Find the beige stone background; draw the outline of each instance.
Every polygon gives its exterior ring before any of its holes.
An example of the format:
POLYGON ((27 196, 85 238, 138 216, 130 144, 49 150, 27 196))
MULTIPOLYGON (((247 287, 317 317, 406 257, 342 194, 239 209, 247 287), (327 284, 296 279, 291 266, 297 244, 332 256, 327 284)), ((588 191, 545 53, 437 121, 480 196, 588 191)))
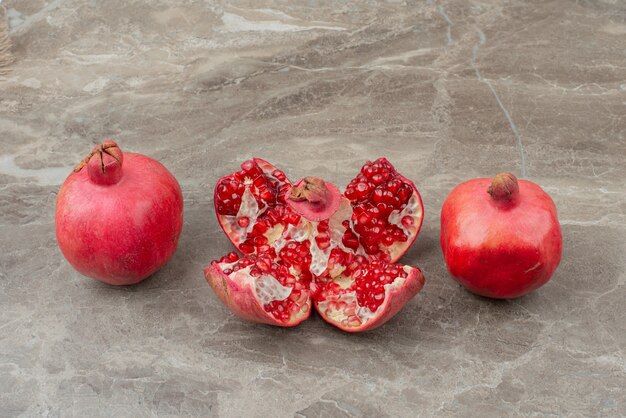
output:
POLYGON ((135 0, 6 0, 15 62, 0 82, 0 416, 126 416, 385 417, 626 416, 625 309, 626 247, 626 2, 619 0, 284 1, 280 0, 195 1, 135 0), (425 289, 385 326, 368 334, 348 335, 314 318, 291 330, 242 323, 221 305, 204 281, 201 268, 230 249, 212 210, 212 189, 217 179, 251 156, 263 157, 283 168, 292 179, 318 173, 342 188, 366 160, 384 155, 419 186, 427 215, 419 238, 401 261, 422 266, 427 279, 425 289), (114 137, 124 149, 144 153, 162 161, 182 183, 185 199, 185 224, 177 254, 161 272, 137 286, 116 289, 78 275, 64 260, 56 245, 53 220, 56 190, 70 170, 101 138, 114 137), (490 176, 506 169, 541 184, 558 205, 564 239, 563 260, 552 281, 531 295, 512 301, 494 301, 470 295, 448 278, 438 241, 440 207, 451 187, 468 178, 490 176))

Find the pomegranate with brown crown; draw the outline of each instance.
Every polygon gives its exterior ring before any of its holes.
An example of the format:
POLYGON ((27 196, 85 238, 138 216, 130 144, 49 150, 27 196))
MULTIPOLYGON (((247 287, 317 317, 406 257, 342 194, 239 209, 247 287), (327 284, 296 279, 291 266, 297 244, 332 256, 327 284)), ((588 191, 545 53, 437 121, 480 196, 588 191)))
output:
POLYGON ((175 251, 182 228, 183 216, 183 199, 179 184, 169 171, 157 161, 141 154, 123 153, 115 142, 109 140, 97 146, 74 170, 66 179, 57 196, 56 215, 56 232, 58 243, 65 257, 76 270, 85 275, 113 285, 127 285, 137 283, 154 273, 170 259, 175 251))
POLYGON ((313 306, 324 320, 348 332, 354 332, 374 329, 393 317, 424 285, 424 277, 418 267, 394 264, 405 252, 416 238, 422 223, 423 209, 421 198, 414 184, 402 175, 384 158, 365 164, 358 175, 349 184, 343 194, 332 184, 318 177, 307 177, 295 183, 290 182, 282 171, 266 161, 256 158, 243 163, 240 171, 221 178, 215 188, 214 202, 219 223, 233 244, 243 255, 233 252, 205 268, 205 277, 221 301, 240 317, 253 322, 284 326, 294 326, 307 319, 313 306))
POLYGON ((482 178, 474 179, 461 184, 451 191, 444 203, 441 214, 441 244, 448 269, 454 279, 471 291, 479 295, 501 299, 515 298, 527 294, 548 282, 561 260, 562 238, 556 208, 550 196, 536 184, 530 181, 517 179, 512 173, 500 173, 494 179, 482 178))

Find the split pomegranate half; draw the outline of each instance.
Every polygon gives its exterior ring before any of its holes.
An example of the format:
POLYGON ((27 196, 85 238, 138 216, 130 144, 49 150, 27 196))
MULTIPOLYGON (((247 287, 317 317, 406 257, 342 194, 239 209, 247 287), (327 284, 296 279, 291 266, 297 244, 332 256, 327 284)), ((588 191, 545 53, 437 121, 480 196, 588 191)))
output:
POLYGON ((312 302, 324 320, 346 331, 355 332, 376 328, 394 316, 424 285, 424 277, 417 267, 394 264, 406 251, 416 238, 423 220, 423 205, 415 185, 397 172, 385 158, 365 163, 357 177, 351 181, 342 196, 336 186, 317 177, 307 177, 292 185, 282 171, 262 159, 255 158, 242 164, 242 170, 220 179, 216 185, 214 200, 218 221, 231 242, 243 255, 232 252, 205 269, 205 277, 221 301, 241 318, 254 322, 293 327, 310 316, 312 302))

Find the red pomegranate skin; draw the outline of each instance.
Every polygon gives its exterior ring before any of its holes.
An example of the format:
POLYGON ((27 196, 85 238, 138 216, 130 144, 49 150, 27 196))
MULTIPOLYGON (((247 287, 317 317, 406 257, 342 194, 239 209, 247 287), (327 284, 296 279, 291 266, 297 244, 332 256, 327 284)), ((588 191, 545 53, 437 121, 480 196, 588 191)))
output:
POLYGON ((104 167, 109 169, 97 179, 90 175, 90 165, 68 175, 57 196, 56 229, 57 240, 64 256, 74 268, 82 274, 112 285, 131 285, 139 282, 157 271, 170 259, 175 251, 182 228, 183 218, 183 200, 180 186, 171 173, 159 162, 141 154, 123 153, 123 166, 117 167, 108 154, 104 156, 104 167))
POLYGON ((560 262, 562 250, 562 238, 555 205, 549 195, 536 184, 530 181, 515 179, 519 187, 503 185, 501 196, 488 192, 493 179, 477 178, 461 184, 451 191, 444 204, 441 213, 441 233, 440 240, 448 270, 455 280, 472 292, 483 296, 500 299, 515 298, 526 294, 547 283, 560 262))

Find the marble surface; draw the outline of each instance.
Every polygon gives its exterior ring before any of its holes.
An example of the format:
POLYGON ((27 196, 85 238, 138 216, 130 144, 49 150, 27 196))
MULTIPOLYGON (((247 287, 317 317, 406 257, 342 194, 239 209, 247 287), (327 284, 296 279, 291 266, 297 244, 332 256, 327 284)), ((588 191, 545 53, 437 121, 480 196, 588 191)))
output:
POLYGON ((278 417, 495 416, 617 416, 626 414, 626 313, 624 309, 626 268, 626 3, 620 0, 472 0, 357 2, 325 0, 150 1, 6 0, 16 61, 0 84, 0 416, 273 416, 278 417), (428 283, 393 321, 371 333, 350 336, 314 318, 291 330, 242 323, 221 305, 203 279, 202 267, 231 249, 216 223, 211 199, 214 182, 253 155, 269 159, 295 178, 317 173, 343 187, 365 161, 384 155, 416 183, 424 198, 426 215, 422 232, 402 262, 422 266, 428 283), (185 192, 185 224, 178 251, 165 269, 137 286, 122 288, 109 287, 74 272, 56 246, 53 220, 56 191, 66 175, 96 142, 112 136, 123 148, 159 158, 178 178, 185 192), (543 185, 558 205, 564 240, 563 260, 552 281, 531 295, 512 301, 495 301, 473 296, 454 283, 447 274, 438 241, 440 207, 451 187, 468 178, 490 176, 506 169, 543 185))

